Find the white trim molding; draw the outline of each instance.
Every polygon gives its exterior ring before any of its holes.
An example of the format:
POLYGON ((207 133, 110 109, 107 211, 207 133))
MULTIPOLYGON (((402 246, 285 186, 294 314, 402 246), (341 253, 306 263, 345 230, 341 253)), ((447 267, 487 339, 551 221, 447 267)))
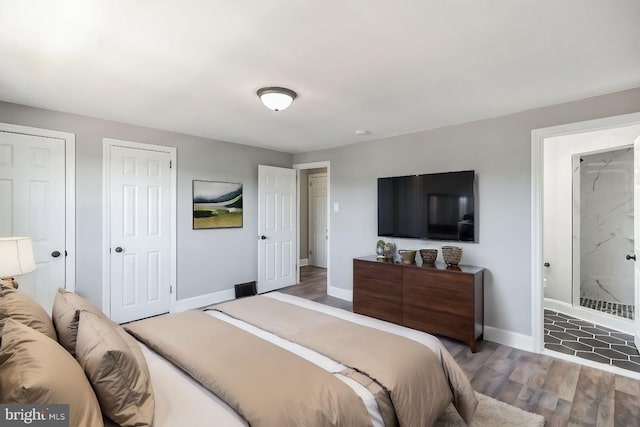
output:
POLYGON ((235 289, 233 288, 189 298, 177 300, 175 306, 175 312, 181 312, 193 309, 203 308, 215 304, 235 299, 235 289))
MULTIPOLYGON (((307 258, 303 259, 299 259, 299 266, 301 267, 308 266, 309 264, 309 259, 307 258)), ((298 281, 299 283, 299 280, 298 281)))
POLYGON ((335 297, 344 300, 349 301, 353 301, 353 290, 349 289, 339 288, 340 287, 331 286, 327 283, 327 295, 335 297))
POLYGON ((483 339, 522 350, 533 352, 534 342, 533 337, 515 332, 496 328, 485 325, 483 339))
POLYGON ((622 115, 532 130, 531 135, 531 259, 531 297, 532 301, 531 312, 531 327, 533 342, 532 351, 539 353, 544 352, 543 327, 543 301, 544 297, 543 278, 543 220, 544 184, 543 180, 544 170, 544 140, 548 138, 587 132, 610 129, 632 125, 640 124, 640 112, 622 115))
POLYGON ((65 142, 65 249, 66 253, 65 260, 65 289, 75 292, 76 288, 76 225, 75 210, 76 206, 75 199, 75 175, 76 171, 75 152, 75 134, 71 133, 39 128, 5 123, 0 123, 0 132, 4 132, 60 139, 65 142))
POLYGON ((109 174, 110 166, 110 147, 115 146, 128 148, 163 152, 169 154, 172 165, 170 170, 171 192, 171 217, 170 222, 171 226, 170 235, 171 244, 170 269, 170 284, 171 288, 170 301, 170 312, 174 312, 176 308, 177 292, 177 148, 173 147, 106 138, 103 138, 103 233, 103 252, 102 311, 110 316, 110 263, 109 244, 110 240, 109 231, 110 208, 109 201, 110 178, 109 174))

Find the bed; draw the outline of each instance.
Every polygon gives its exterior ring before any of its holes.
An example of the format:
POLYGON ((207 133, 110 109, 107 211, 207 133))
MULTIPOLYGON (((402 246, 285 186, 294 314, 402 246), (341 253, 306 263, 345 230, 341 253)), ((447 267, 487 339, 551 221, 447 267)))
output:
MULTIPOLYGON (((243 426, 356 425, 379 427, 383 426, 432 425, 452 401, 466 422, 473 417, 477 401, 468 381, 453 359, 435 337, 424 333, 295 297, 274 292, 266 295, 246 298, 194 311, 165 315, 124 325, 129 335, 113 324, 114 335, 124 338, 127 343, 121 353, 139 352, 141 361, 131 356, 131 364, 144 365, 135 376, 121 384, 101 391, 99 385, 102 380, 87 370, 92 363, 79 360, 96 394, 105 425, 206 426, 238 427, 243 426), (127 396, 113 404, 112 395, 127 396)), ((60 344, 69 350, 77 349, 76 358, 87 358, 85 348, 95 349, 95 343, 86 346, 80 342, 88 337, 109 335, 104 315, 87 313, 98 309, 83 301, 63 310, 54 308, 54 322, 60 344), (67 340, 62 312, 76 322, 77 343, 67 340), (82 331, 83 323, 96 322, 91 335, 82 331)), ((85 410, 71 404, 72 425, 101 425, 85 410)), ((129 365, 126 359, 119 359, 118 370, 129 365)), ((104 354, 114 354, 107 348, 100 360, 104 363, 104 354)), ((0 353, 6 352, 4 341, 0 353)), ((68 299, 70 293, 60 293, 68 299)), ((0 366, 0 376, 6 367, 0 366)))

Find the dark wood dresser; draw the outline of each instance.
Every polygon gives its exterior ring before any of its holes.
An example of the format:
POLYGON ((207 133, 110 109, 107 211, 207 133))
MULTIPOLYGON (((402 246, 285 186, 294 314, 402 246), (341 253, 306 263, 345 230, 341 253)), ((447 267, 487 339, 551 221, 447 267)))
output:
POLYGON ((474 353, 476 349, 476 342, 483 337, 483 268, 471 266, 448 267, 443 262, 432 265, 420 264, 410 265, 378 260, 374 255, 353 259, 353 308, 354 312, 434 334, 442 335, 466 342, 474 353))

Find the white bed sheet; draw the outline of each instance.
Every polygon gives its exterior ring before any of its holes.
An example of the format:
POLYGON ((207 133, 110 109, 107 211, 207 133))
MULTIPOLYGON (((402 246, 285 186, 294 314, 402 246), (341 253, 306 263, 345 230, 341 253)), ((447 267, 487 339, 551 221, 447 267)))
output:
MULTIPOLYGON (((154 427, 179 427, 183 426, 198 427, 248 427, 247 422, 223 401, 188 375, 161 356, 140 343, 141 347, 149 368, 155 399, 155 418, 154 427)), ((294 296, 273 292, 266 296, 328 314, 363 325, 406 337, 429 347, 440 358, 440 343, 437 338, 425 333, 321 304, 294 296)))

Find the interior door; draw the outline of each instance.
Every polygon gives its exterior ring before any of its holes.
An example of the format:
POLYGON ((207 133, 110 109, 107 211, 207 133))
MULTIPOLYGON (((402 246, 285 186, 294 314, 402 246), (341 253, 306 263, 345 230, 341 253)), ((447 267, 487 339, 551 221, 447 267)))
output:
POLYGON ((308 179, 309 183, 309 243, 310 250, 309 259, 309 264, 323 268, 327 268, 327 240, 328 236, 327 221, 327 174, 323 173, 317 174, 310 174, 308 179))
POLYGON ((296 280, 296 170, 290 169, 259 165, 258 170, 258 269, 258 291, 262 293, 288 286, 295 284, 296 280))
POLYGON ((110 240, 110 265, 111 319, 119 323, 126 322, 168 312, 170 307, 171 277, 171 239, 170 234, 171 200, 170 153, 114 145, 110 147, 110 170, 109 174, 110 196, 109 204, 110 210, 109 228, 110 240))
POLYGON ((634 341, 637 348, 640 349, 640 317, 638 313, 638 308, 640 308, 640 262, 636 259, 640 254, 640 135, 634 140, 634 229, 634 276, 635 316, 635 321, 634 341))
POLYGON ((17 278, 21 291, 28 295, 40 304, 50 313, 57 289, 65 286, 65 140, 55 138, 0 131, 0 198, 2 205, 0 212, 0 237, 21 236, 31 237, 37 269, 32 273, 17 278))

